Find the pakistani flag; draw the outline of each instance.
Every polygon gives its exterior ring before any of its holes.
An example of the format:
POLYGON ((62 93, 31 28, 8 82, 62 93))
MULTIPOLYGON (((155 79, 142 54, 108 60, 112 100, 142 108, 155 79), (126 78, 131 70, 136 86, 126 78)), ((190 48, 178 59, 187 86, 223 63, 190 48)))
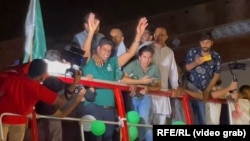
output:
POLYGON ((34 59, 39 59, 43 58, 46 51, 46 43, 44 30, 42 16, 41 11, 40 4, 39 0, 30 0, 29 8, 28 11, 25 23, 25 51, 23 63, 29 62, 33 60, 34 59))

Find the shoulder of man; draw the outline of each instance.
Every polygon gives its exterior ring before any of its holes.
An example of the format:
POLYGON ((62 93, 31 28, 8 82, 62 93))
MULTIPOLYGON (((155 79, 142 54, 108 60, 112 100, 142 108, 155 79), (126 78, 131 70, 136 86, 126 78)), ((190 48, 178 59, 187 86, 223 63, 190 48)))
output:
POLYGON ((124 66, 123 67, 123 71, 125 72, 130 71, 136 67, 136 63, 137 59, 133 60, 132 60, 129 62, 124 66))
POLYGON ((201 49, 201 47, 193 47, 188 50, 192 51, 200 51, 201 49))
POLYGON ((102 33, 97 33, 97 37, 102 38, 106 36, 102 33))
POLYGON ((196 54, 201 52, 201 48, 199 47, 192 47, 194 48, 190 48, 188 51, 188 55, 189 53, 196 54))
POLYGON ((77 41, 82 40, 84 40, 87 36, 87 32, 88 31, 84 30, 80 32, 78 32, 78 33, 74 35, 73 40, 74 41, 75 40, 79 40, 77 41))
POLYGON ((74 37, 86 35, 84 34, 87 34, 86 30, 83 30, 79 32, 74 35, 74 37))
POLYGON ((220 57, 220 54, 217 52, 213 50, 212 52, 211 50, 211 54, 216 57, 220 57))
POLYGON ((169 51, 173 52, 173 49, 167 45, 166 44, 165 48, 168 52, 169 51))

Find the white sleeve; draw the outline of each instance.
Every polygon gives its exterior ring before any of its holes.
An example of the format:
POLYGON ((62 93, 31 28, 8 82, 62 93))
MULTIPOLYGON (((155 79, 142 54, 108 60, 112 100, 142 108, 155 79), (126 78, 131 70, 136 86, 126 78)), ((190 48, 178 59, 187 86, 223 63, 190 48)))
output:
POLYGON ((178 76, 179 78, 178 73, 177 65, 176 63, 174 54, 172 54, 171 59, 171 61, 169 73, 169 83, 171 87, 172 88, 176 89, 178 86, 178 76))

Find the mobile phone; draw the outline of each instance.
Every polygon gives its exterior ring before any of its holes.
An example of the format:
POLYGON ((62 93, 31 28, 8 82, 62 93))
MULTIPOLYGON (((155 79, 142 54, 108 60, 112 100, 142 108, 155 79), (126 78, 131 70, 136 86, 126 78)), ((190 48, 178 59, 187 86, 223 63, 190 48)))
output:
POLYGON ((201 58, 205 61, 209 61, 212 60, 212 59, 211 55, 207 55, 201 58))

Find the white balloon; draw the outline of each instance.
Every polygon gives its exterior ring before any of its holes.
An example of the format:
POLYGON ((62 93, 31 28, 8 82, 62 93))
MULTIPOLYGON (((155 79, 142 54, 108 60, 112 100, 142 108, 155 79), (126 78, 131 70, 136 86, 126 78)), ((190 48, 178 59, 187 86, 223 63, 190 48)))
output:
POLYGON ((90 132, 91 130, 91 125, 92 121, 96 120, 97 119, 93 116, 91 115, 86 115, 82 117, 82 124, 84 131, 90 132))

